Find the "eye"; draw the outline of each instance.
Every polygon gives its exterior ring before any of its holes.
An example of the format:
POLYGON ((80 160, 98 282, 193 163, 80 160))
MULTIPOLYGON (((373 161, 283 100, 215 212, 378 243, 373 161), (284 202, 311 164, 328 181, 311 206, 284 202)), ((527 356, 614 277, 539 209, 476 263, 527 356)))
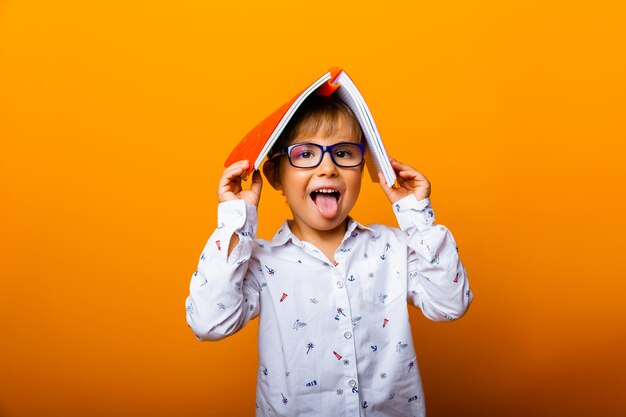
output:
POLYGON ((353 153, 348 150, 344 149, 340 149, 336 151, 335 152, 335 156, 342 159, 352 158, 353 157, 353 153))
POLYGON ((354 144, 342 144, 333 149, 333 154, 336 159, 347 160, 355 160, 359 157, 360 153, 360 149, 354 144))
POLYGON ((298 160, 304 160, 308 159, 315 158, 319 150, 312 146, 306 145, 299 145, 292 148, 291 153, 291 158, 298 160))

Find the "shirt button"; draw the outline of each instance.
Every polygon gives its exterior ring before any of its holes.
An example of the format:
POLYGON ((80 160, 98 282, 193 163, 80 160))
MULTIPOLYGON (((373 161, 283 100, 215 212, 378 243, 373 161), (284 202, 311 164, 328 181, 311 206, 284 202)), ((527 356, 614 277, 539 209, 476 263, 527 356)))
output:
POLYGON ((336 283, 338 288, 343 288, 344 285, 342 281, 337 281, 337 283, 336 283))
POLYGON ((350 387, 355 387, 357 384, 355 380, 350 380, 348 383, 350 387))
POLYGON ((351 332, 347 331, 344 333, 344 337, 347 339, 350 339, 352 336, 351 332))

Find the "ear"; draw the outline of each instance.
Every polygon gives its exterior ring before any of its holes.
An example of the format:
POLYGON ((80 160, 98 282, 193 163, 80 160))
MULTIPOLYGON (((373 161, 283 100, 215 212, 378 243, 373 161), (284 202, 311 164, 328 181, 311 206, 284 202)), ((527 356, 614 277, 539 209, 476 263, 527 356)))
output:
POLYGON ((263 165, 263 172, 266 178, 272 187, 276 190, 282 190, 282 185, 280 177, 278 162, 279 162, 280 158, 273 159, 267 159, 263 165))

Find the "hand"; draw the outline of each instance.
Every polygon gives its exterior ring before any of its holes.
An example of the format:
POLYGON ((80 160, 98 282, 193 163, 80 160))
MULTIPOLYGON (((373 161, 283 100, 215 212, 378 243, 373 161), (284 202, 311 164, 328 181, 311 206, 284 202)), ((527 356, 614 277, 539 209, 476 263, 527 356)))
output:
POLYGON ((258 207, 262 186, 262 177, 259 170, 255 170, 253 174, 250 189, 243 190, 241 176, 248 167, 250 163, 246 160, 242 160, 234 163, 225 169, 220 179, 217 191, 219 202, 223 202, 240 199, 248 203, 258 207))
POLYGON ((401 163, 391 158, 389 159, 397 177, 398 187, 388 187, 383 174, 379 172, 380 185, 392 204, 412 193, 418 202, 419 201, 429 197, 431 192, 431 187, 429 182, 425 176, 410 166, 401 163))

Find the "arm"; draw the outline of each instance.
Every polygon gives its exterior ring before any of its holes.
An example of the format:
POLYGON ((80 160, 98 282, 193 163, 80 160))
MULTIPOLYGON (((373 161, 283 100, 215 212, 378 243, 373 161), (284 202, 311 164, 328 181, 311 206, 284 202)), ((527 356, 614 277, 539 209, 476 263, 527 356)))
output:
POLYGON ((459 258, 456 243, 448 229, 443 226, 434 224, 434 214, 429 199, 431 187, 426 177, 415 169, 391 159, 392 166, 396 172, 399 186, 394 188, 387 188, 383 175, 379 174, 382 189, 392 203, 401 229, 405 233, 408 250, 408 301, 420 308, 427 318, 437 321, 453 320, 460 317, 466 312, 473 297, 465 270, 459 258))
POLYGON ((220 204, 218 208, 218 227, 207 242, 199 262, 197 271, 191 276, 190 293, 186 302, 188 324, 200 340, 219 340, 236 332, 259 313, 258 303, 260 287, 251 271, 255 262, 251 258, 256 219, 256 207, 246 204, 242 201, 233 201, 220 204), (235 233, 238 237, 238 243, 233 249, 231 255, 227 254, 227 246, 221 242, 228 242, 235 233))
POLYGON ((449 230, 444 226, 434 224, 434 213, 428 197, 418 202, 412 194, 394 203, 394 211, 401 229, 406 237, 408 256, 408 287, 407 298, 410 303, 420 308, 425 316, 432 320, 439 321, 453 320, 459 318, 466 312, 473 297, 465 270, 460 260, 455 240, 449 230))
POLYGON ((254 175, 250 190, 242 190, 239 176, 247 166, 247 160, 232 165, 224 170, 218 189, 219 204, 218 209, 218 227, 209 239, 200 259, 197 271, 193 274, 190 285, 190 294, 186 300, 187 322, 200 340, 218 340, 236 332, 260 312, 258 304, 260 287, 254 277, 255 261, 251 256, 253 248, 257 222, 257 209, 262 183, 258 172, 254 175))

